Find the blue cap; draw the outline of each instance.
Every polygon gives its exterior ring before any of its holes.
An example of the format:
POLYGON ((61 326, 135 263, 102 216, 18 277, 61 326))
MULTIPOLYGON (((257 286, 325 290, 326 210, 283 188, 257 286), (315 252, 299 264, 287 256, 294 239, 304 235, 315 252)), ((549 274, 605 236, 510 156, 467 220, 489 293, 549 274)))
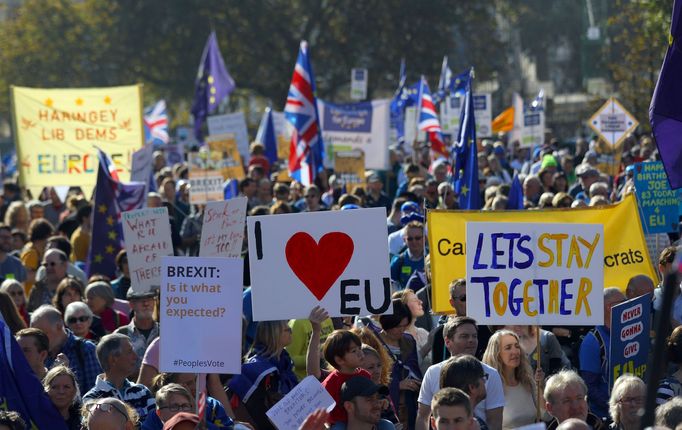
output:
POLYGON ((418 204, 414 202, 410 201, 406 201, 401 207, 401 212, 406 213, 410 213, 414 212, 421 213, 420 208, 418 204))
POLYGON ((344 204, 340 209, 341 211, 345 210, 360 209, 360 207, 358 205, 354 204, 344 204))

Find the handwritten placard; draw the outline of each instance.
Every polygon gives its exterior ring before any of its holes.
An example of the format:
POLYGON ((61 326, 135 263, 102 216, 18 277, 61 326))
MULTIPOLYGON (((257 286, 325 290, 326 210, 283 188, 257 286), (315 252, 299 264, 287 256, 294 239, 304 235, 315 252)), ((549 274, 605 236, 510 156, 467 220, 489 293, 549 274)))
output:
POLYGON ((626 373, 632 374, 645 380, 649 354, 651 321, 650 311, 652 298, 650 293, 614 306, 611 312, 611 330, 609 354, 609 362, 610 370, 609 380, 611 388, 617 378, 626 373))
POLYGON ((245 229, 247 198, 241 197, 231 199, 226 201, 210 202, 206 205, 204 213, 199 255, 201 257, 218 257, 237 258, 241 256, 242 247, 245 229))
POLYGON ((603 247, 604 239, 603 226, 599 224, 553 224, 472 222, 466 224, 466 241, 470 247, 466 257, 467 279, 467 313, 482 324, 563 325, 600 325, 604 324, 603 305, 603 247))
POLYGON ((241 367, 241 328, 242 308, 241 304, 243 264, 243 259, 181 257, 162 257, 162 274, 160 312, 164 333, 160 342, 160 370, 166 372, 211 373, 224 373, 239 374, 241 367), (230 330, 216 330, 216 327, 230 327, 230 330))
POLYGON ((161 207, 159 208, 148 208, 131 211, 123 212, 122 217, 123 232, 127 251, 131 282, 131 287, 135 293, 149 292, 160 287, 161 275, 161 257, 173 255, 169 218, 167 208, 161 207))
POLYGON ((336 403, 332 397, 317 379, 312 375, 305 378, 284 397, 269 410, 266 413, 271 422, 280 430, 297 430, 308 416, 313 412, 319 409, 324 409, 329 412, 333 409, 336 403))

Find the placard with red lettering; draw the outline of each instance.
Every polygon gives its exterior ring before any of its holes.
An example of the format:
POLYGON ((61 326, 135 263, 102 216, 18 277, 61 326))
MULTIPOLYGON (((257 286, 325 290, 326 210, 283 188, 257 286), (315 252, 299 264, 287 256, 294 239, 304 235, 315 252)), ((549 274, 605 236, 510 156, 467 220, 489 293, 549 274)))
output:
POLYGON ((523 325, 604 325, 603 301, 604 275, 603 253, 604 241, 603 225, 591 224, 468 222, 466 226, 467 251, 466 256, 467 298, 467 314, 482 324, 495 325, 515 324, 523 325))
POLYGON ((611 388, 618 377, 627 373, 637 376, 645 380, 650 343, 652 294, 647 294, 613 306, 611 313, 609 359, 609 380, 611 388))
POLYGON ((202 257, 218 257, 237 258, 241 257, 242 247, 244 237, 247 201, 247 197, 240 197, 224 201, 208 202, 204 210, 199 256, 202 257))
POLYGON ((312 308, 318 305, 326 309, 331 316, 381 314, 392 313, 388 250, 387 244, 386 214, 384 208, 373 208, 342 211, 331 211, 261 216, 251 216, 247 218, 250 268, 253 308, 253 317, 255 321, 307 318, 312 308))
POLYGON ((173 249, 168 212, 164 206, 159 208, 146 208, 122 213, 122 221, 124 238, 127 252, 132 290, 137 293, 142 293, 160 289, 161 278, 161 257, 174 255, 173 249))

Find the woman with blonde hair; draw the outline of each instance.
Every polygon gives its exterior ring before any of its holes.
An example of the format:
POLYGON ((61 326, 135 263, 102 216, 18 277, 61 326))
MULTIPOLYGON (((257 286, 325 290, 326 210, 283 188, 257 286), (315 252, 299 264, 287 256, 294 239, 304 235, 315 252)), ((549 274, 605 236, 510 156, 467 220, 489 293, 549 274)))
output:
POLYGON ((12 299, 17 309, 17 310, 27 326, 29 325, 30 321, 27 309, 27 300, 24 289, 21 283, 15 279, 5 279, 0 286, 0 291, 9 295, 12 299))
POLYGON ((494 333, 491 337, 483 357, 483 362, 497 370, 503 382, 505 405, 503 413, 503 429, 512 429, 534 423, 537 417, 537 381, 543 381, 544 377, 541 368, 537 370, 534 377, 527 357, 521 348, 518 336, 514 332, 507 330, 501 330, 494 333))
POLYGON ((619 430, 637 430, 641 428, 640 423, 646 397, 646 385, 640 378, 630 374, 626 374, 619 377, 614 383, 609 401, 609 413, 613 422, 609 428, 619 430))
POLYGON ((71 369, 63 365, 59 365, 48 371, 43 380, 43 387, 53 403, 64 419, 66 426, 69 430, 80 430, 80 418, 81 398, 79 389, 75 375, 71 369))
POLYGON ((26 233, 28 233, 30 218, 28 210, 25 204, 21 201, 15 201, 10 203, 5 214, 4 223, 12 229, 17 229, 26 233))

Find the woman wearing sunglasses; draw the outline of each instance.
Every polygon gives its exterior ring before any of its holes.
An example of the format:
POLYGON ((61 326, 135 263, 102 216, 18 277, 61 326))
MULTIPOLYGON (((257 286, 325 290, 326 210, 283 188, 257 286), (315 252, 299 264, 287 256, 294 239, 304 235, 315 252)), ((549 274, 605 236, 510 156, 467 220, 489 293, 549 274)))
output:
POLYGON ((138 420, 138 416, 136 412, 132 407, 121 401, 115 398, 104 398, 85 404, 82 409, 82 413, 85 430, 132 430, 136 427, 138 420))
POLYGON ((106 334, 99 323, 96 328, 94 323, 95 317, 88 305, 81 301, 77 301, 69 304, 67 306, 64 313, 64 321, 67 327, 78 337, 91 340, 96 343, 98 342, 100 338, 106 334))

